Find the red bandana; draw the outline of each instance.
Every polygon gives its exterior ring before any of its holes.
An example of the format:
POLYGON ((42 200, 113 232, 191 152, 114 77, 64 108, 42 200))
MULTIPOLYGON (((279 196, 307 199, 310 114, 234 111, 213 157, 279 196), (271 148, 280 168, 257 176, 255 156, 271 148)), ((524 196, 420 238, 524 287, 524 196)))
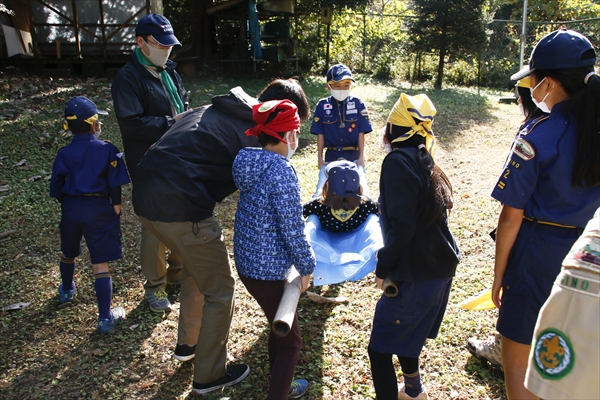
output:
POLYGON ((286 132, 299 129, 300 125, 300 119, 297 112, 297 106, 289 100, 272 100, 252 106, 253 118, 257 125, 250 129, 246 130, 245 134, 248 136, 257 136, 261 133, 274 137, 285 143, 288 143, 277 132, 286 132), (272 120, 267 123, 266 122, 269 117, 276 109, 280 111, 272 120))

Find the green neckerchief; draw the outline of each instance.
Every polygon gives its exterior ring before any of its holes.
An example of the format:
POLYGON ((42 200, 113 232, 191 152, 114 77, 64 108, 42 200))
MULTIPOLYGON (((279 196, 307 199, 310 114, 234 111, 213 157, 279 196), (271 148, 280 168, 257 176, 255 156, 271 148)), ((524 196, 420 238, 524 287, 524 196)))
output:
MULTIPOLYGON (((171 77, 164 68, 160 73, 161 80, 165 87, 177 114, 179 114, 185 111, 184 105, 171 77)), ((156 68, 156 66, 154 65, 144 57, 139 47, 134 50, 139 63, 144 66, 150 66, 156 68)))

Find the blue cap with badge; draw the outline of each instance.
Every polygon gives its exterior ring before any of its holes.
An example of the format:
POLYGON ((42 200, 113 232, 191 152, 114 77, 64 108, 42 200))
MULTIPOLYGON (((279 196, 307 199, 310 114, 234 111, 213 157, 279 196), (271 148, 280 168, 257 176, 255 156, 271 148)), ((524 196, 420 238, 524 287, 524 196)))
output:
POLYGON ((532 52, 529 64, 529 69, 525 69, 518 72, 511 76, 511 80, 519 80, 530 75, 534 70, 561 69, 569 69, 595 65, 596 59, 594 48, 590 41, 583 35, 575 31, 564 28, 562 28, 547 35, 538 42, 532 52))
POLYGON ((326 167, 325 172, 329 186, 335 195, 345 196, 354 195, 356 194, 360 186, 360 178, 356 164, 352 162, 344 160, 337 161, 331 162, 326 167))
POLYGON ((328 84, 334 83, 338 83, 345 80, 350 80, 354 82, 354 80, 352 77, 352 73, 348 67, 343 64, 336 64, 329 69, 327 73, 326 79, 328 84))
POLYGON ((96 106, 92 101, 85 97, 77 96, 70 99, 67 103, 65 107, 64 114, 65 118, 69 120, 79 120, 84 121, 98 114, 103 115, 108 115, 108 111, 98 110, 96 106))
POLYGON ((144 36, 151 35, 161 46, 168 46, 181 45, 177 38, 175 36, 171 24, 167 18, 159 14, 148 14, 139 20, 135 29, 136 36, 144 36))

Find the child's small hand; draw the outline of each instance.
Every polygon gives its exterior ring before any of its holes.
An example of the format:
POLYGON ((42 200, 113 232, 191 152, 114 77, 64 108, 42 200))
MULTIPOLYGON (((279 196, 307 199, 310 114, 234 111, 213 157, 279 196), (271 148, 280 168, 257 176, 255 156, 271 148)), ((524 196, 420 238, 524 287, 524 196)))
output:
POLYGON ((328 163, 321 159, 319 159, 318 162, 318 166, 319 170, 321 170, 323 166, 327 165, 328 163))
POLYGON ((118 205, 113 205, 114 210, 117 215, 120 215, 121 213, 121 206, 120 204, 118 205))
POLYGON ((356 162, 356 164, 362 166, 364 168, 366 168, 364 160, 364 159, 361 155, 361 158, 360 156, 356 162))
POLYGON ((310 285, 311 274, 307 276, 305 276, 301 277, 301 293, 305 292, 308 288, 310 285))
POLYGON ((383 285, 384 279, 378 278, 376 275, 375 280, 376 286, 382 290, 383 290, 383 285))

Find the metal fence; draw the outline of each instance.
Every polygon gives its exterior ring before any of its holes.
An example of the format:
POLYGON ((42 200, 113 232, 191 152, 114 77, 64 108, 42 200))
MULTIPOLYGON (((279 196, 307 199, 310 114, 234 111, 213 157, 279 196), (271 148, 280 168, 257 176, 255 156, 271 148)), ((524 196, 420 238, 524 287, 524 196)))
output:
MULTIPOLYGON (((411 53, 407 45, 411 34, 404 23, 410 17, 405 15, 383 15, 352 13, 334 14, 333 22, 329 27, 321 22, 321 15, 303 15, 297 19, 297 52, 302 60, 313 68, 322 69, 326 68, 328 28, 329 30, 329 64, 343 62, 353 69, 384 77, 393 77, 410 80, 422 80, 435 79, 438 60, 437 55, 430 53, 411 53)), ((510 87, 509 76, 519 69, 522 21, 494 20, 487 26, 488 46, 481 49, 480 53, 469 58, 455 58, 450 55, 445 65, 444 84, 473 85, 492 87, 510 87)), ((547 22, 528 22, 526 28, 526 45, 524 55, 524 64, 528 64, 529 56, 536 42, 546 34, 563 26, 578 31, 588 37, 597 50, 600 45, 600 18, 553 23, 547 22)))

